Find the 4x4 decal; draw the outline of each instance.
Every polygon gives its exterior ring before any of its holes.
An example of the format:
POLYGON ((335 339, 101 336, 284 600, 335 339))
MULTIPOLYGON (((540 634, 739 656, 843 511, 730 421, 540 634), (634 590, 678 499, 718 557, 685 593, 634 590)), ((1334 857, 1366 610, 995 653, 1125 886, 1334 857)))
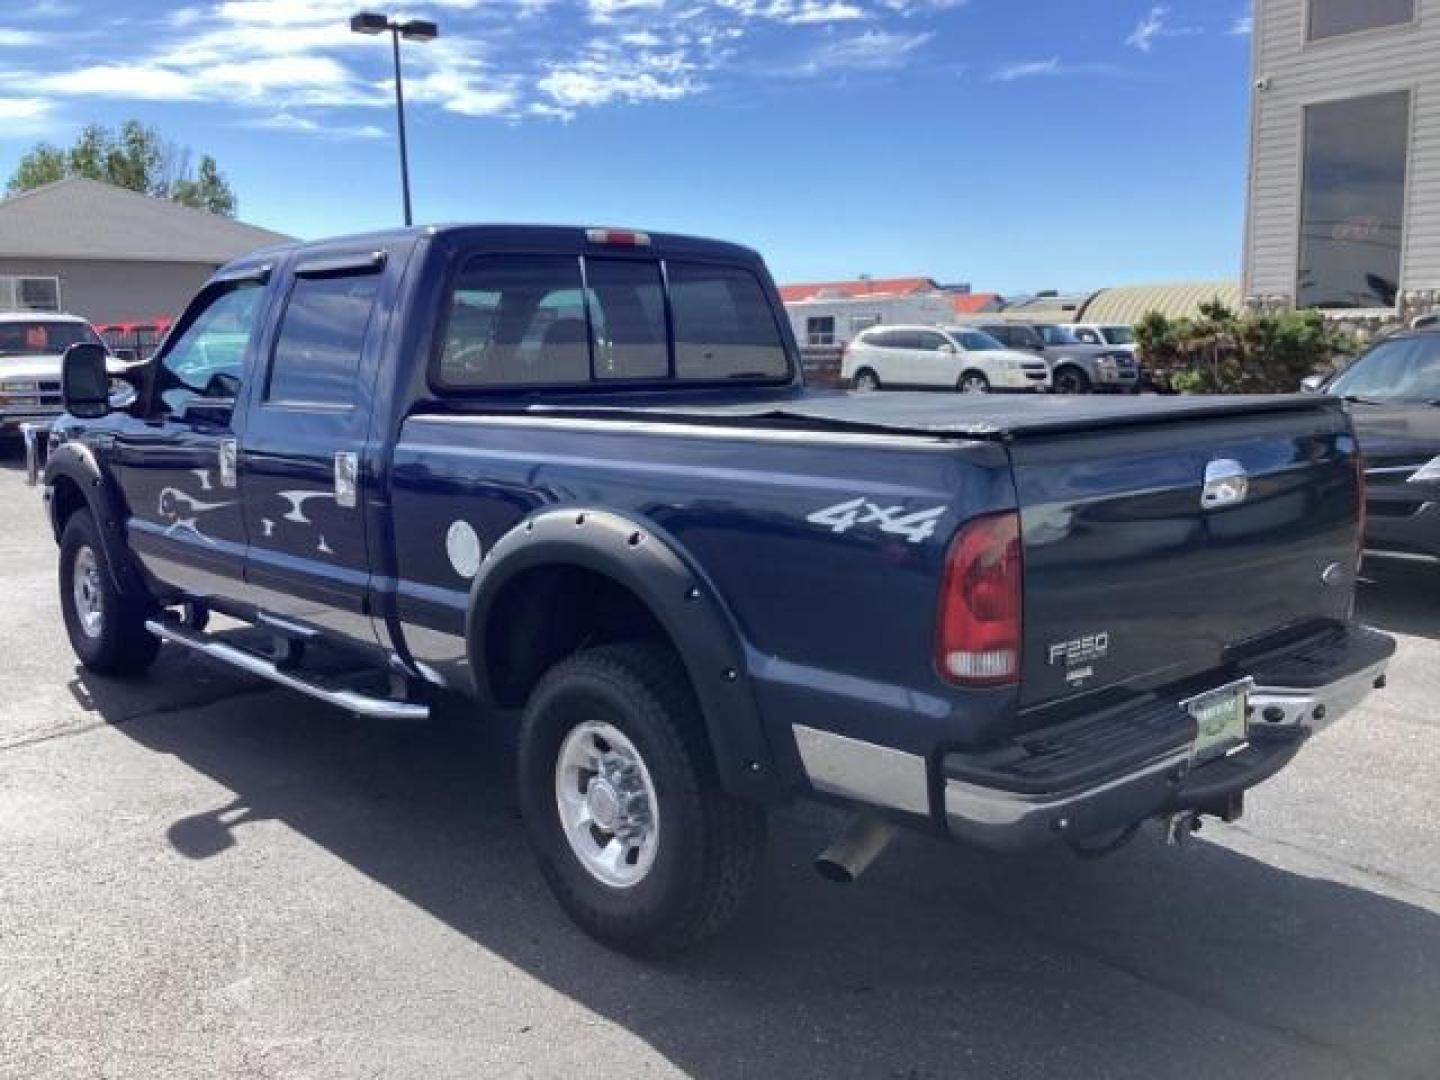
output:
POLYGON ((939 521, 949 508, 944 505, 917 511, 909 511, 902 505, 883 507, 861 496, 811 513, 806 519, 810 523, 827 527, 834 533, 842 534, 857 526, 875 525, 882 533, 904 536, 909 543, 920 543, 934 535, 939 521))

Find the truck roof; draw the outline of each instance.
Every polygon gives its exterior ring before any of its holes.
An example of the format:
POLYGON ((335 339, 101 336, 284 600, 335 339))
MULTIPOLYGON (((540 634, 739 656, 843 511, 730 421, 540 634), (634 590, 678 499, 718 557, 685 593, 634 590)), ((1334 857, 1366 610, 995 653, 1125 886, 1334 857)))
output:
POLYGON ((760 261, 760 256, 753 249, 726 241, 679 234, 608 226, 483 223, 441 223, 352 234, 309 241, 300 241, 263 248, 233 261, 232 266, 298 251, 316 251, 368 241, 393 243, 400 240, 443 239, 451 238, 464 243, 482 242, 493 244, 497 250, 584 250, 601 251, 612 246, 623 246, 626 250, 647 249, 663 256, 699 253, 728 256, 747 263, 760 261), (610 244, 590 238, 596 232, 644 239, 644 243, 610 244))

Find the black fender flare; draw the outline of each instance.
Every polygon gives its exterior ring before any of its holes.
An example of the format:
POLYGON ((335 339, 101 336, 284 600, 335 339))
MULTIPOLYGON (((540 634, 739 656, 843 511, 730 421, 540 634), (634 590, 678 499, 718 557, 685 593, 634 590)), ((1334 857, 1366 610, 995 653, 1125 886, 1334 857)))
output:
POLYGON ((781 799, 782 790, 747 673, 746 652, 735 620, 710 580, 685 557, 678 542, 650 523, 638 521, 612 511, 569 507, 540 510, 502 536, 485 556, 472 586, 466 625, 467 650, 477 689, 485 700, 495 700, 486 665, 483 637, 493 604, 508 581, 523 571, 545 566, 573 566, 596 572, 627 588, 647 606, 674 643, 696 693, 722 785, 734 796, 765 801, 781 799))
POLYGON ((82 442, 67 440, 49 451, 43 475, 52 530, 58 544, 63 531, 63 523, 58 514, 54 493, 56 485, 62 478, 74 483, 79 490, 98 528, 113 582, 119 592, 126 594, 145 591, 146 587, 130 554, 124 531, 124 507, 119 493, 100 465, 91 449, 82 442))

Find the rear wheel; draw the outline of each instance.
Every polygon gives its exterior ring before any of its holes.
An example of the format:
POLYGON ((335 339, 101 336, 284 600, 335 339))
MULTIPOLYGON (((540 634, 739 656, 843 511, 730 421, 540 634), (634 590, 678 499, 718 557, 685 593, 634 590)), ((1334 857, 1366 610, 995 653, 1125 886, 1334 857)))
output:
POLYGON ((865 392, 877 391, 881 389, 881 383, 875 372, 867 367, 857 372, 853 379, 853 386, 855 390, 865 392))
POLYGON ((966 371, 960 378, 957 385, 958 392, 965 394, 986 394, 990 392, 991 388, 989 380, 981 371, 966 371))
POLYGON ((1053 380, 1054 392, 1068 394, 1084 394, 1091 391, 1091 382, 1087 374, 1079 368, 1072 366, 1065 366, 1060 368, 1055 372, 1053 380))
POLYGON ((59 591, 63 617, 73 650, 86 668, 103 675, 132 675, 142 673, 155 658, 160 642, 143 627, 149 610, 148 599, 116 590, 108 559, 93 518, 88 510, 80 510, 69 517, 62 535, 59 565, 59 591))
POLYGON ((558 664, 540 681, 525 711, 519 746, 519 798, 528 834, 543 873, 562 907, 583 930, 608 945, 630 953, 657 954, 680 950, 718 931, 737 912, 756 876, 763 851, 765 816, 762 807, 731 798, 720 787, 696 704, 682 665, 668 648, 650 644, 619 644, 587 649, 558 664))

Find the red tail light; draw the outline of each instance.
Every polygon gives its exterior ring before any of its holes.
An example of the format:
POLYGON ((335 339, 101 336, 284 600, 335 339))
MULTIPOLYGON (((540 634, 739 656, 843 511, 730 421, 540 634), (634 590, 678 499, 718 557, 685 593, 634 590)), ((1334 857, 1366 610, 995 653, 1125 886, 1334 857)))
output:
POLYGON ((947 557, 936 637, 936 664, 946 681, 967 686, 999 686, 1019 682, 1022 630, 1022 562, 1019 515, 1013 510, 976 519, 965 526, 952 542, 947 557))

